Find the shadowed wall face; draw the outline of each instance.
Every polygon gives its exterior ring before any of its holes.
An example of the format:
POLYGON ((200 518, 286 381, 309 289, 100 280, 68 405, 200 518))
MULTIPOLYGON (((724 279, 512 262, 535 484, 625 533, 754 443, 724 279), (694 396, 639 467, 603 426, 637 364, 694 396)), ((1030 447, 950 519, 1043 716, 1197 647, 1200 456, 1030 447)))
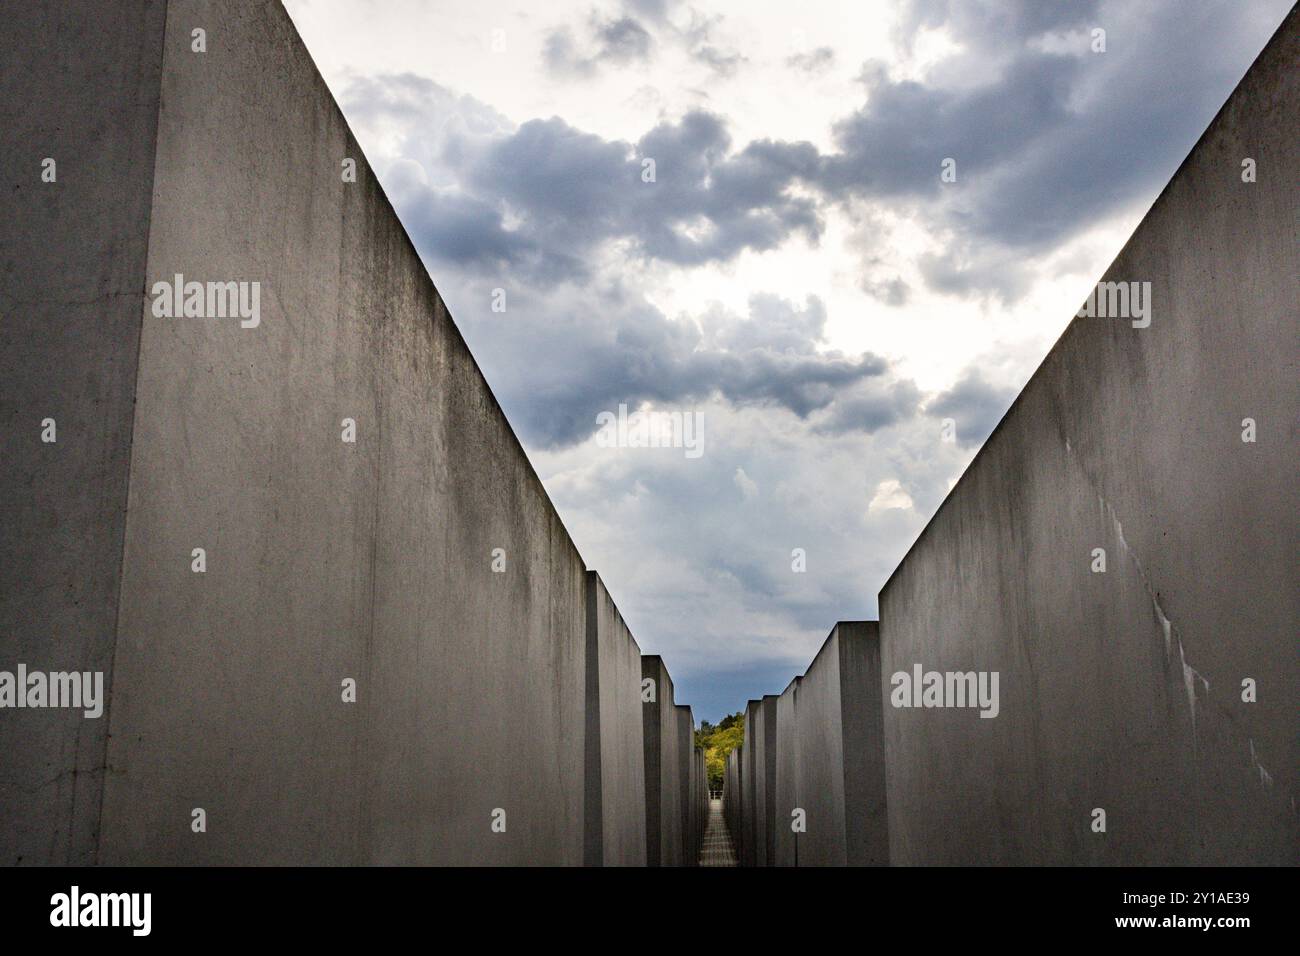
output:
POLYGON ((644 866, 646 859, 645 772, 641 693, 641 654, 636 643, 596 571, 587 572, 587 711, 586 864, 593 865, 644 866))
MULTIPOLYGON (((0 198, 4 254, 0 261, 0 623, 0 668, 101 674, 105 696, 111 693, 132 420, 165 15, 163 2, 119 4, 73 0, 6 6, 0 91, 0 198)), ((109 719, 107 702, 100 717, 86 718, 84 709, 5 709, 0 724, 0 865, 95 863, 109 719)))
POLYGON ((798 709, 798 689, 801 678, 796 677, 780 696, 777 703, 777 726, 775 806, 774 825, 775 865, 784 867, 797 866, 797 835, 792 829, 792 811, 802 809, 799 787, 799 738, 797 717, 798 709))
POLYGON ((839 655, 842 774, 844 797, 845 863, 854 866, 880 866, 889 864, 889 849, 883 714, 883 683, 881 675, 879 626, 878 622, 840 622, 836 627, 839 655))
POLYGON ((742 781, 744 801, 744 817, 742 829, 742 841, 740 849, 741 865, 748 866, 763 865, 759 862, 760 816, 756 808, 761 789, 757 771, 758 763, 758 743, 760 701, 750 700, 747 704, 745 712, 745 744, 742 765, 742 781))
POLYGON ((691 766, 694 752, 693 739, 693 719, 690 707, 683 705, 675 705, 676 729, 676 771, 675 780, 679 795, 678 807, 681 850, 680 865, 694 866, 698 861, 698 848, 694 841, 691 783, 691 766))
POLYGON ((762 700, 761 717, 761 734, 756 735, 755 742, 757 750, 756 764, 764 778, 756 788, 759 794, 755 807, 765 844, 763 865, 774 866, 776 859, 775 839, 776 813, 777 722, 777 708, 779 697, 775 695, 765 695, 762 700))
POLYGON ((891 860, 903 864, 1285 864, 1294 862, 1298 839, 1295 806, 1300 744, 1294 729, 1300 670, 1295 648, 1300 602, 1294 579, 1297 505, 1296 404, 1297 202, 1295 171, 1300 165, 1300 15, 1292 13, 1106 273, 1106 282, 1150 282, 1150 324, 1138 328, 1127 318, 1076 318, 880 595, 883 676, 912 671, 999 673, 1000 712, 985 719, 972 709, 884 707, 891 860), (1257 164, 1256 182, 1242 181, 1246 158, 1257 164), (1257 701, 1245 700, 1249 681, 1257 687, 1257 701))
POLYGON ((798 835, 800 866, 822 866, 843 865, 846 860, 844 816, 843 751, 844 737, 840 712, 839 629, 832 631, 800 682, 796 714, 798 767, 797 793, 806 816, 806 832, 798 835))
POLYGON ((752 835, 755 845, 746 860, 753 865, 768 865, 767 836, 771 831, 775 865, 827 866, 888 864, 888 848, 878 631, 877 622, 841 622, 836 625, 804 675, 791 684, 782 697, 749 702, 746 753, 738 764, 744 802, 740 832, 752 835), (775 810, 769 825, 768 768, 775 783, 775 810))
POLYGON ((654 701, 647 701, 642 696, 645 769, 647 863, 651 866, 680 866, 683 859, 682 806, 683 796, 679 778, 684 768, 679 756, 681 741, 673 694, 672 680, 660 657, 646 654, 642 659, 642 679, 654 681, 654 701))

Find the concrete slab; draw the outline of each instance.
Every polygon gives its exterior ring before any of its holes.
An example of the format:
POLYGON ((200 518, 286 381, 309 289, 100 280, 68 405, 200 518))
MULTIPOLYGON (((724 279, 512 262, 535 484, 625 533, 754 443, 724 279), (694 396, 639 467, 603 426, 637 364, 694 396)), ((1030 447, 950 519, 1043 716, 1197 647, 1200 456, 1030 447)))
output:
POLYGON ((645 772, 641 693, 641 657, 639 648, 597 572, 587 572, 586 761, 585 821, 586 825, 585 864, 592 866, 640 866, 646 863, 645 772))
MULTIPOLYGON (((107 694, 111 691, 135 388, 162 62, 165 2, 106 4, 87 0, 10 5, 6 10, 0 77, 0 224, 5 252, 0 265, 0 532, 0 668, 99 673, 107 694), (46 158, 54 161, 52 182, 43 182, 46 158), (51 419, 54 442, 41 440, 51 419)), ((63 865, 96 863, 109 717, 85 718, 81 709, 6 710, 0 724, 3 781, 0 787, 0 865, 63 865)))
POLYGON ((642 678, 654 682, 654 700, 646 702, 643 694, 643 718, 646 815, 647 866, 681 866, 683 861, 682 804, 679 720, 676 714, 671 677, 661 658, 656 655, 642 655, 642 678))
POLYGON ((1293 637, 1300 629, 1293 548, 1300 537, 1295 424, 1300 417, 1294 380, 1299 365, 1296 170, 1300 162, 1300 14, 1293 10, 1103 276, 1105 283, 1149 283, 1149 318, 1075 318, 879 595, 884 679, 921 665, 925 671, 1000 674, 1000 712, 988 719, 967 708, 884 708, 891 860, 896 864, 1219 865, 1294 863, 1300 839, 1296 805, 1300 752, 1295 720, 1300 673, 1293 637), (1243 182, 1243 160, 1255 160, 1256 182, 1243 182), (1256 423, 1256 441, 1243 442, 1246 418, 1256 423), (1097 808, 1106 811, 1106 832, 1094 831, 1097 808), (1247 680, 1258 686, 1256 702, 1244 699, 1247 680))

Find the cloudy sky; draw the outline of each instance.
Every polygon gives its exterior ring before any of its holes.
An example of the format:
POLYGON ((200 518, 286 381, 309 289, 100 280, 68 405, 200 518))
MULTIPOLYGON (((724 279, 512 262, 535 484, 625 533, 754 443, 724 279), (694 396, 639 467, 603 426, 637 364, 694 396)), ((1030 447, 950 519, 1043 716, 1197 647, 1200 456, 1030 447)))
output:
POLYGON ((876 618, 876 593, 1292 4, 1289 0, 753 0, 735 4, 660 0, 286 0, 288 8, 589 566, 599 570, 645 653, 664 654, 682 700, 711 721, 800 674, 836 620, 876 618), (623 404, 630 412, 702 415, 702 455, 675 448, 605 447, 596 417, 623 404), (795 548, 804 551, 806 571, 793 571, 795 548))

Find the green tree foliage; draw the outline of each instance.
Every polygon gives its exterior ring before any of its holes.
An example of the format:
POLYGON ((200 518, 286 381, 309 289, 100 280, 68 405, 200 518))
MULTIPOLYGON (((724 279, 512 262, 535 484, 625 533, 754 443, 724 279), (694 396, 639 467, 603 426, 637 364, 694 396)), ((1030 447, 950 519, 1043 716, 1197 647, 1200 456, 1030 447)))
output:
POLYGON ((726 761, 729 754, 744 742, 744 716, 742 711, 723 718, 716 727, 704 720, 695 734, 695 743, 705 751, 709 788, 714 791, 722 788, 726 761))

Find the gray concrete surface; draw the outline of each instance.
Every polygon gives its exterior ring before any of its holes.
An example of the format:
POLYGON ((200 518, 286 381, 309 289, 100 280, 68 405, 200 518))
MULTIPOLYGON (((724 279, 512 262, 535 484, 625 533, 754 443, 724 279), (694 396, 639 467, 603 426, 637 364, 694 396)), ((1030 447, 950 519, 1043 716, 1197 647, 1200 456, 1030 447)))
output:
POLYGON ((845 820, 845 864, 853 866, 880 866, 889 864, 889 849, 884 742, 883 685, 880 662, 879 626, 877 622, 838 622, 835 631, 839 643, 840 713, 842 743, 845 820))
POLYGON ((755 795, 752 807, 755 823, 755 866, 775 866, 776 759, 777 749, 777 695, 765 695, 755 713, 755 724, 751 733, 752 744, 755 749, 755 795))
POLYGON ((732 750, 724 760, 723 789, 720 808, 733 850, 744 819, 742 810, 741 789, 741 777, 739 767, 740 755, 739 748, 732 750))
POLYGON ((746 713, 746 750, 737 767, 741 797, 737 830, 751 844, 739 853, 743 865, 815 866, 886 865, 889 861, 878 626, 875 622, 838 622, 803 676, 794 679, 782 695, 749 702, 746 713), (795 832, 793 811, 803 811, 803 831, 795 832))
POLYGON ((885 696, 890 674, 921 664, 928 670, 1000 672, 1000 714, 989 720, 968 709, 884 709, 891 860, 898 864, 1294 864, 1299 846, 1296 809, 1300 754, 1294 707, 1300 698, 1300 593, 1295 586, 1297 509, 1297 235, 1300 146, 1300 17, 1293 11, 1105 273, 1106 281, 1150 281, 1153 306, 1149 328, 1106 318, 1075 318, 879 595, 885 696), (1242 182, 1242 159, 1256 159, 1257 182, 1242 182), (1244 418, 1257 422, 1258 441, 1242 443, 1244 418), (1091 572, 1094 548, 1106 549, 1106 572, 1091 572), (1242 701, 1246 679, 1257 681, 1258 702, 1242 701), (1092 829, 1098 807, 1106 812, 1106 832, 1092 829))
POLYGON ((773 866, 788 867, 798 865, 798 840, 801 835, 792 831, 792 811, 802 808, 800 790, 800 763, 798 721, 798 693, 802 677, 795 677, 778 698, 776 707, 777 721, 775 769, 775 800, 773 826, 774 838, 773 866))
POLYGON ((586 722, 585 861, 587 865, 638 866, 646 863, 645 770, 641 694, 641 657, 639 648, 597 572, 587 572, 586 677, 586 722))
MULTIPOLYGON (((279 2, 92 4, 77 0, 7 10, 0 106, 6 247, 0 290, 0 664, 103 672, 110 697, 98 721, 73 710, 6 712, 0 727, 0 863, 434 863, 470 864, 691 863, 703 848, 705 767, 663 661, 640 653, 599 580, 588 572, 279 2), (155 317, 149 289, 181 272, 190 280, 260 282, 261 321, 155 317), (658 699, 637 708, 628 677, 654 676, 658 699), (208 52, 190 51, 193 28, 208 30, 208 52), (58 161, 58 182, 40 182, 44 157, 58 161), (356 159, 358 182, 341 182, 342 158, 356 159), (45 417, 57 420, 58 442, 39 441, 45 417), (356 420, 356 443, 340 441, 342 418, 356 420), (206 549, 207 571, 191 571, 191 549, 206 549), (190 829, 196 807, 207 813, 206 833, 190 829), (356 703, 342 700, 341 681, 356 681, 356 703)), ((1151 325, 1086 317, 1074 320, 880 594, 881 628, 840 624, 804 677, 747 708, 746 744, 728 757, 723 817, 750 864, 1288 864, 1296 859, 1300 596, 1293 585, 1296 514, 1297 99, 1300 19, 1294 11, 1103 277, 1152 284, 1151 325), (923 670, 999 673, 999 714, 984 720, 974 708, 893 708, 890 675, 923 670), (1242 158, 1257 161, 1257 182, 1241 182, 1242 158), (791 833, 793 809, 806 812, 808 833, 791 833), (1242 418, 1256 422, 1258 441, 1241 442, 1242 418), (1257 682, 1257 703, 1241 699, 1244 680, 1257 682)))
POLYGON ((698 862, 709 817, 709 800, 705 751, 697 746, 693 750, 692 773, 692 805, 695 816, 694 823, 695 842, 697 847, 696 858, 698 862))
POLYGON ((798 792, 807 815, 807 832, 799 837, 798 866, 884 865, 889 861, 885 797, 878 631, 876 622, 838 622, 799 683, 797 712, 798 792))
POLYGON ((654 681, 655 699, 647 702, 642 696, 645 773, 647 866, 679 866, 683 864, 682 800, 679 720, 677 716, 671 677, 661 658, 656 655, 642 655, 642 679, 654 681))
POLYGON ((798 756, 796 792, 806 815, 806 832, 798 835, 798 865, 842 865, 846 862, 845 797, 843 784, 844 744, 840 707, 840 686, 838 629, 833 629, 799 683, 795 723, 798 756))
MULTIPOLYGON (((5 6, 0 77, 0 214, 4 253, 0 270, 0 668, 102 673, 107 684, 112 678, 132 424, 164 29, 164 3, 113 4, 71 0, 5 6), (42 442, 42 421, 54 419, 56 442, 42 442), (44 159, 54 159, 55 182, 42 182, 44 159)), ((0 718, 0 864, 83 864, 96 862, 109 717, 87 719, 79 709, 6 710, 0 718)))
POLYGON ((757 840, 759 833, 759 814, 757 810, 758 785, 756 769, 756 755, 757 749, 754 738, 756 714, 761 702, 751 699, 747 703, 744 713, 745 744, 741 769, 743 794, 743 819, 741 829, 742 838, 739 850, 742 866, 758 866, 757 840))
POLYGON ((677 704, 675 708, 677 724, 676 757, 677 762, 676 783, 680 794, 679 801, 681 856, 681 865, 693 866, 698 864, 698 846, 695 839, 695 812, 692 804, 691 769, 694 752, 693 730, 694 724, 691 708, 687 705, 677 704))
POLYGON ((108 863, 579 863, 583 862, 585 567, 280 3, 225 4, 175 0, 168 7, 146 282, 173 277, 261 281, 261 325, 248 330, 233 320, 155 318, 146 306, 141 336, 101 856, 108 863), (207 573, 191 573, 189 555, 195 546, 207 549, 207 573), (191 53, 190 30, 207 27, 208 53, 191 53), (358 183, 341 182, 342 158, 357 159, 358 183), (341 703, 340 681, 357 680, 357 704, 341 703), (190 832, 192 807, 207 811, 207 833, 190 832), (345 416, 357 422, 356 444, 339 439, 345 416), (505 550, 506 571, 490 569, 495 547, 505 550), (505 833, 490 829, 497 808, 506 811, 505 833))
MULTIPOLYGON (((5 711, 0 730, 0 860, 6 863, 260 863, 579 864, 594 833, 602 862, 644 863, 646 822, 639 650, 596 576, 590 576, 281 4, 175 1, 124 5, 38 2, 6 12, 3 149, 6 254, 0 280, 0 491, 0 652, 4 665, 104 673, 107 712, 95 721, 74 710, 5 711), (192 282, 259 282, 260 322, 244 328, 238 318, 164 318, 153 311, 154 284, 181 274, 192 282), (56 419, 57 443, 39 441, 45 417, 56 419), (44 157, 56 159, 57 181, 41 182, 44 157), (207 52, 190 49, 193 29, 206 30, 207 52), (588 830, 588 774, 599 782, 588 830), (343 182, 343 159, 356 160, 357 182, 343 182), (342 441, 343 419, 355 420, 356 442, 342 441), (193 549, 205 550, 206 570, 192 570, 193 549), (201 808, 207 829, 190 826, 201 808)), ((671 860, 682 859, 693 747, 689 708, 675 714, 669 682, 664 785, 671 860)))

